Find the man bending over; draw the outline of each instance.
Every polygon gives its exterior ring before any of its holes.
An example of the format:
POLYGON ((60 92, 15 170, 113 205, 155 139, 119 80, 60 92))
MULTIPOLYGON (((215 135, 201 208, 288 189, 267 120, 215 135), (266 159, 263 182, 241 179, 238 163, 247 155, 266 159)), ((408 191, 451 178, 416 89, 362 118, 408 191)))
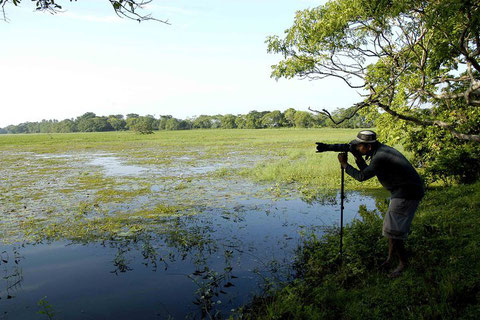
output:
POLYGON ((376 138, 376 133, 369 130, 358 132, 357 138, 350 142, 358 153, 355 157, 356 163, 360 171, 348 164, 346 154, 342 153, 338 155, 339 162, 350 176, 359 181, 364 181, 376 176, 383 187, 387 189, 391 194, 391 198, 388 210, 384 218, 383 229, 383 235, 389 239, 389 248, 388 257, 381 267, 388 267, 393 256, 397 256, 399 260, 399 264, 390 275, 390 277, 398 277, 406 267, 407 259, 404 243, 407 238, 415 212, 424 194, 423 184, 420 177, 412 165, 400 152, 393 148, 378 142, 376 138), (372 159, 368 166, 362 156, 372 159))

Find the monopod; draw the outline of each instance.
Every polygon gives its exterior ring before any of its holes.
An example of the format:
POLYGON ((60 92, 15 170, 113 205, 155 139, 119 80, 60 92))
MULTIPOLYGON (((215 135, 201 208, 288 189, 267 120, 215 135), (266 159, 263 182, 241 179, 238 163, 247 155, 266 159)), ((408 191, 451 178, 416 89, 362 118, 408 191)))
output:
MULTIPOLYGON (((344 201, 345 197, 344 186, 345 170, 342 166, 341 169, 341 196, 340 219, 340 258, 342 262, 343 260, 343 225, 344 205, 344 201)), ((345 154, 346 158, 348 155, 346 152, 345 154)))
MULTIPOLYGON (((327 144, 319 142, 316 142, 317 148, 317 153, 319 153, 327 151, 331 151, 343 153, 346 160, 348 156, 348 152, 354 153, 355 149, 353 145, 347 144, 327 144)), ((341 207, 340 214, 341 212, 340 223, 340 260, 343 260, 343 226, 344 204, 345 194, 344 187, 345 169, 341 166, 341 207)))

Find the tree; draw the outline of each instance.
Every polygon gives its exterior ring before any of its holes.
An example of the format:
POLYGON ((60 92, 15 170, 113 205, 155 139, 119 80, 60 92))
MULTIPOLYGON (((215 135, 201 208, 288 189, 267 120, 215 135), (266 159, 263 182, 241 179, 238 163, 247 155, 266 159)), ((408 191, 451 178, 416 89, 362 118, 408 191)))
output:
POLYGON ((221 128, 226 129, 232 129, 237 127, 236 122, 236 116, 231 114, 225 114, 221 119, 221 128))
MULTIPOLYGON (((346 108, 336 108, 331 114, 332 119, 346 119, 340 123, 336 125, 333 122, 329 121, 329 125, 333 125, 337 127, 346 128, 368 128, 373 126, 373 118, 371 114, 370 118, 372 119, 368 120, 367 121, 366 116, 358 112, 354 114, 352 109, 356 107, 346 108), (354 115, 351 118, 350 115, 354 115)), ((326 120, 326 117, 322 117, 323 120, 326 120)))
POLYGON ((242 129, 246 128, 246 116, 244 115, 238 114, 240 115, 237 115, 235 120, 235 124, 237 128, 242 129))
POLYGON ((287 127, 291 127, 295 126, 295 122, 294 118, 296 110, 292 108, 288 108, 290 109, 285 110, 284 114, 285 124, 287 127))
POLYGON ((96 132, 113 131, 113 129, 111 125, 109 124, 108 119, 107 117, 97 117, 92 119, 93 123, 94 121, 95 131, 96 132))
POLYGON ((82 120, 87 119, 95 118, 96 116, 96 114, 92 112, 87 112, 82 115, 78 117, 77 118, 76 120, 77 122, 82 120))
POLYGON ((76 118, 75 122, 77 130, 81 132, 91 132, 95 131, 94 129, 94 125, 92 119, 96 117, 96 114, 92 112, 87 112, 82 115, 76 118))
POLYGON ((211 121, 212 125, 211 128, 216 129, 221 128, 221 121, 222 115, 214 115, 216 116, 211 116, 211 121))
POLYGON ((166 124, 168 120, 172 118, 172 116, 170 115, 160 115, 158 122, 158 129, 161 130, 165 130, 166 128, 166 124))
POLYGON ((245 118, 245 128, 251 129, 255 129, 262 128, 263 126, 261 120, 261 119, 266 112, 259 112, 255 110, 253 110, 248 113, 245 118))
MULTIPOLYGON (((112 6, 116 14, 120 17, 135 20, 139 22, 149 20, 153 20, 167 24, 170 24, 165 20, 159 20, 153 17, 149 14, 143 14, 142 12, 145 8, 153 0, 108 0, 112 6)), ((62 10, 62 6, 58 4, 58 0, 31 0, 31 2, 35 2, 36 10, 39 11, 45 11, 54 14, 62 10)), ((23 0, 0 0, 0 5, 3 15, 3 19, 7 21, 5 7, 10 4, 17 6, 21 4, 23 0)))
POLYGON ((178 130, 180 125, 180 120, 179 120, 175 118, 171 117, 172 118, 167 119, 165 123, 165 130, 178 130))
MULTIPOLYGON (((273 66, 272 76, 276 78, 284 77, 289 78, 297 77, 311 79, 340 78, 346 85, 362 94, 361 100, 356 103, 352 112, 381 113, 400 124, 404 121, 419 130, 432 127, 439 128, 457 140, 480 142, 480 127, 465 127, 464 123, 477 116, 480 103, 480 5, 478 1, 458 0, 427 1, 413 0, 384 1, 380 0, 337 0, 318 7, 297 12, 294 25, 285 32, 285 37, 272 36, 267 39, 269 53, 280 53, 286 58, 273 66), (449 112, 437 112, 446 108, 449 112)), ((322 110, 327 116, 331 116, 328 111, 322 110)))
POLYGON ((266 113, 261 119, 261 122, 263 126, 269 128, 273 128, 282 127, 284 123, 284 117, 282 113, 278 110, 274 110, 274 111, 266 113))
POLYGON ((300 128, 308 128, 313 126, 314 122, 313 118, 311 114, 311 113, 304 111, 296 111, 294 117, 294 119, 295 127, 300 128))
POLYGON ((153 128, 155 120, 155 118, 151 116, 143 116, 141 117, 135 118, 136 120, 134 124, 132 125, 131 130, 141 134, 152 134, 153 132, 153 128))
POLYGON ((177 120, 179 121, 178 123, 177 130, 187 130, 192 129, 192 123, 188 120, 177 120))
POLYGON ((56 132, 62 133, 66 133, 75 132, 76 130, 76 125, 74 121, 70 119, 64 119, 57 124, 57 128, 56 132))
POLYGON ((272 77, 316 79, 339 78, 351 89, 361 94, 359 101, 351 107, 351 113, 337 120, 325 109, 317 112, 330 118, 337 126, 359 114, 368 122, 373 120, 382 141, 393 144, 402 143, 408 151, 412 152, 415 162, 423 167, 426 178, 436 180, 470 182, 480 177, 480 5, 478 1, 461 0, 423 1, 419 0, 375 1, 359 0, 338 0, 329 2, 323 6, 298 12, 293 26, 287 30, 283 40, 276 36, 267 39, 269 52, 282 54, 285 58, 272 68, 272 77))
POLYGON ((133 129, 133 128, 138 120, 139 119, 139 115, 134 113, 131 113, 126 115, 126 123, 125 127, 129 129, 133 129))
POLYGON ((126 125, 126 121, 124 119, 123 115, 119 114, 117 115, 110 115, 107 120, 110 125, 113 129, 113 130, 118 131, 125 130, 126 125))
MULTIPOLYGON (((77 123, 77 127, 78 131, 85 132, 98 132, 111 131, 113 130, 112 126, 108 122, 106 117, 94 117, 92 118, 86 118, 82 119, 77 123)), ((49 131, 44 131, 47 132, 54 132, 51 130, 47 130, 49 131)))
POLYGON ((193 120, 192 123, 193 128, 206 129, 211 128, 212 126, 212 117, 207 115, 200 115, 193 120))

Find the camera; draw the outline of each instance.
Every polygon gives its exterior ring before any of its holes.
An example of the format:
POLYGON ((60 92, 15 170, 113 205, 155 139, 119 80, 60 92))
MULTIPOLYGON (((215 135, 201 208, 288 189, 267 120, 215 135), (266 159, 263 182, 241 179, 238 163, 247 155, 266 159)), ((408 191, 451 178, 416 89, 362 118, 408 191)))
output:
POLYGON ((349 152, 349 151, 353 153, 355 150, 354 146, 350 144, 327 144, 319 142, 316 142, 316 148, 317 152, 324 152, 328 151, 341 152, 349 152))
POLYGON ((327 144, 319 142, 316 142, 316 152, 318 153, 330 151, 337 152, 343 152, 345 153, 349 152, 351 153, 357 158, 361 157, 361 155, 356 149, 354 144, 327 144))

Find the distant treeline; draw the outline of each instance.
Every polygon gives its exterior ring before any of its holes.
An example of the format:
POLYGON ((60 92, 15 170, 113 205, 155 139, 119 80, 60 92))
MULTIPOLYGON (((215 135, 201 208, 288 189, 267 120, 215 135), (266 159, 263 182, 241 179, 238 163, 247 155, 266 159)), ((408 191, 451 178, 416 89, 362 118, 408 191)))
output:
MULTIPOLYGON (((16 125, 11 125, 0 129, 0 133, 4 134, 29 133, 54 133, 118 131, 131 130, 143 133, 150 133, 154 130, 180 130, 217 128, 230 129, 238 128, 243 129, 278 128, 285 127, 308 128, 333 126, 332 122, 325 116, 290 108, 282 112, 278 110, 272 111, 252 111, 247 114, 203 115, 182 120, 169 115, 162 115, 157 118, 151 115, 141 116, 137 114, 98 116, 92 112, 88 112, 74 119, 56 120, 43 120, 39 122, 27 122, 16 125)), ((357 114, 337 127, 350 128, 363 128, 372 126, 372 122, 357 114)), ((340 118, 348 114, 350 110, 341 108, 332 112, 332 116, 340 118)))

